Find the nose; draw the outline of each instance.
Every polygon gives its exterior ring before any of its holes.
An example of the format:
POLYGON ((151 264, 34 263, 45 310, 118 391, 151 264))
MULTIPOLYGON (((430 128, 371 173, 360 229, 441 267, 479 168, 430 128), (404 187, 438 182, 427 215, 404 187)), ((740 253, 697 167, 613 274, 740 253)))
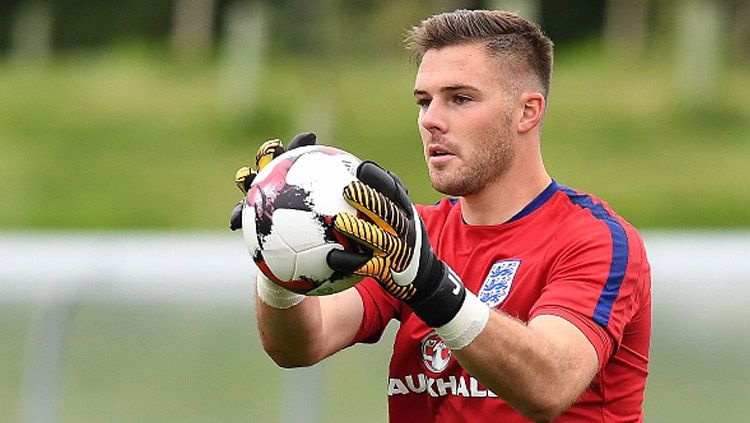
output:
POLYGON ((420 110, 418 121, 421 130, 425 130, 433 134, 440 133, 445 133, 447 129, 445 118, 442 108, 437 100, 433 100, 430 104, 420 110))

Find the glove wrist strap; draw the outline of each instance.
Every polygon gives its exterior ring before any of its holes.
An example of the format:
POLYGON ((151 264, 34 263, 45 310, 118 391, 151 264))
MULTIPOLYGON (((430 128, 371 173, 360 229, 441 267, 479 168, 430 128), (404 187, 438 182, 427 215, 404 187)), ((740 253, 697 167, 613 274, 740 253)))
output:
POLYGON ((458 312, 449 322, 442 326, 436 328, 435 330, 447 347, 453 350, 461 349, 470 344, 483 330, 488 322, 490 310, 487 305, 483 303, 472 293, 467 291, 465 299, 458 312))
POLYGON ((257 294, 261 301, 273 308, 280 309, 288 309, 298 304, 304 300, 305 296, 288 290, 274 283, 259 271, 258 270, 256 283, 257 289, 257 294))
POLYGON ((425 322, 428 326, 433 327, 443 326, 454 318, 461 308, 467 293, 465 288, 460 279, 450 267, 442 261, 435 259, 435 265, 440 267, 437 279, 438 281, 435 286, 425 297, 421 297, 415 301, 406 302, 417 316, 425 322))

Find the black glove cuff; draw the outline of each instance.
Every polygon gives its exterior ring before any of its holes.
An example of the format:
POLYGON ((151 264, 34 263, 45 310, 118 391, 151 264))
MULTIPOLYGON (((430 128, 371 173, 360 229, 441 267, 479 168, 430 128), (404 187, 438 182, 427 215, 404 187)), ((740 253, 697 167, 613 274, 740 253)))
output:
POLYGON ((458 277, 446 264, 439 260, 435 259, 430 272, 437 282, 432 290, 425 296, 419 296, 407 302, 407 304, 419 318, 423 320, 429 327, 437 327, 442 326, 449 322, 459 311, 464 301, 466 294, 466 290, 463 284, 458 277))

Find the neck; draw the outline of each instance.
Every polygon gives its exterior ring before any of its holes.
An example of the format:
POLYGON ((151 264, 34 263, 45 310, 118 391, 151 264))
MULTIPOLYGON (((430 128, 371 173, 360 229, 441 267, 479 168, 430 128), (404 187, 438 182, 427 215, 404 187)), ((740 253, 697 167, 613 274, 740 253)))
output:
POLYGON ((489 184, 481 191, 461 198, 463 220, 470 225, 494 225, 506 222, 519 212, 551 184, 551 178, 546 171, 540 158, 530 163, 522 163, 518 160, 496 181, 489 184))

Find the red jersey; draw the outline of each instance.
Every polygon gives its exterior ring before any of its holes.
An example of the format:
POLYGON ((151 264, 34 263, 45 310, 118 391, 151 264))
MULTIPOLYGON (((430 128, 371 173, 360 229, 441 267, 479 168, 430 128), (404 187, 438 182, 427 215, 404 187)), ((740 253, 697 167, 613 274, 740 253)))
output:
MULTIPOLYGON (((650 268, 642 241, 635 228, 613 212, 606 203, 553 182, 547 189, 508 222, 499 225, 477 226, 463 223, 460 202, 445 199, 436 205, 417 208, 424 221, 435 253, 459 275, 467 288, 487 304, 525 322, 539 315, 554 315, 565 319, 580 329, 594 346, 599 358, 599 370, 586 392, 555 422, 641 422, 651 330, 650 268)), ((472 422, 476 421, 525 422, 529 421, 481 384, 463 369, 435 333, 404 304, 388 295, 372 278, 356 285, 364 304, 364 319, 353 342, 376 342, 391 319, 400 320, 389 371, 389 417, 391 422, 472 422)))

